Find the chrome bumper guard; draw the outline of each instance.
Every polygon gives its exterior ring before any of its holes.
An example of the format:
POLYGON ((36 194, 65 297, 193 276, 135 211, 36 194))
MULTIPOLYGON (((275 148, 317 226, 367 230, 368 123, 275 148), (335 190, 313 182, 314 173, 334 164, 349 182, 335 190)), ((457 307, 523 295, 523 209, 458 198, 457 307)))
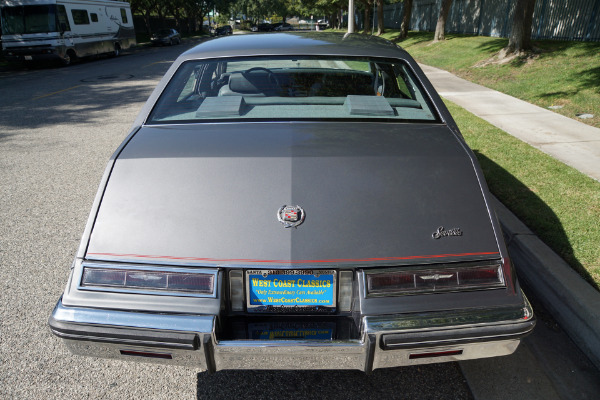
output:
POLYGON ((48 321, 52 332, 63 339, 71 352, 79 355, 132 360, 189 366, 212 372, 231 369, 334 369, 359 370, 370 373, 373 369, 507 355, 515 351, 521 339, 532 331, 535 325, 535 316, 526 298, 522 308, 478 309, 456 312, 368 317, 363 317, 363 332, 360 340, 337 341, 287 340, 243 340, 217 341, 215 333, 216 316, 194 315, 160 314, 71 307, 64 306, 60 299, 48 321))

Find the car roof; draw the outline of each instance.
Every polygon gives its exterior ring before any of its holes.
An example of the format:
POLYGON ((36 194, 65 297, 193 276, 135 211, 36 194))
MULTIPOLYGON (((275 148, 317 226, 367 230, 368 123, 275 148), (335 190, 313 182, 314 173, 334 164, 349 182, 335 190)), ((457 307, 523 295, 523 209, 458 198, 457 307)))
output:
POLYGON ((398 46, 391 42, 378 37, 360 34, 349 34, 322 32, 290 32, 286 33, 242 34, 208 40, 191 49, 180 56, 180 63, 187 60, 226 57, 239 57, 263 55, 328 55, 403 58, 407 57, 407 53, 398 46))

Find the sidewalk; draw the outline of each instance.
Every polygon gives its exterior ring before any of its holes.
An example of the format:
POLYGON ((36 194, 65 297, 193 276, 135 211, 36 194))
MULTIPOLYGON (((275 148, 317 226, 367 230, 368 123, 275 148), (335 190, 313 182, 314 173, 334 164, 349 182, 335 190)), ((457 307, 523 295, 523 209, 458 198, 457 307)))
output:
MULTIPOLYGON (((600 181, 600 130, 515 98, 459 78, 446 71, 421 64, 423 70, 440 95, 508 133, 524 141, 595 179, 600 181)), ((511 257, 517 269, 521 281, 544 305, 569 336, 600 371, 600 293, 587 283, 563 260, 550 249, 504 206, 494 198, 494 205, 505 235, 511 257)))
POLYGON ((591 177, 600 182, 600 129, 588 125, 526 102, 457 77, 447 71, 424 65, 420 65, 427 76, 440 95, 497 127, 591 177))

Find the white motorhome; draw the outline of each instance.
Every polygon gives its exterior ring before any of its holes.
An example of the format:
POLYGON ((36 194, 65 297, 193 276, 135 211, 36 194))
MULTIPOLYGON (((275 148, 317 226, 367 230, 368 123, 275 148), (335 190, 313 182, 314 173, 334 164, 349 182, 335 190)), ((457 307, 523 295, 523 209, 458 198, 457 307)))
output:
POLYGON ((9 61, 28 61, 48 59, 57 59, 68 65, 75 58, 105 53, 118 55, 121 50, 130 48, 136 44, 133 20, 129 3, 109 0, 0 0, 0 5, 2 32, 2 49, 5 59, 9 61))

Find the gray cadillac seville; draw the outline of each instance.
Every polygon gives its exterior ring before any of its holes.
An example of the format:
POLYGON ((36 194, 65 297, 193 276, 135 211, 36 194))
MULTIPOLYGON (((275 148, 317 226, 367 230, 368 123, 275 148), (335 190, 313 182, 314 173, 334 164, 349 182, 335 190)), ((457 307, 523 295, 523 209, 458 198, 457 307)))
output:
POLYGON ((353 369, 368 372, 379 368, 509 355, 536 324, 532 309, 522 292, 508 254, 481 169, 441 99, 413 59, 404 50, 389 42, 371 37, 313 32, 230 36, 205 42, 179 56, 151 95, 129 134, 110 160, 97 195, 65 290, 48 323, 74 354, 192 366, 209 371, 232 369, 353 369))

